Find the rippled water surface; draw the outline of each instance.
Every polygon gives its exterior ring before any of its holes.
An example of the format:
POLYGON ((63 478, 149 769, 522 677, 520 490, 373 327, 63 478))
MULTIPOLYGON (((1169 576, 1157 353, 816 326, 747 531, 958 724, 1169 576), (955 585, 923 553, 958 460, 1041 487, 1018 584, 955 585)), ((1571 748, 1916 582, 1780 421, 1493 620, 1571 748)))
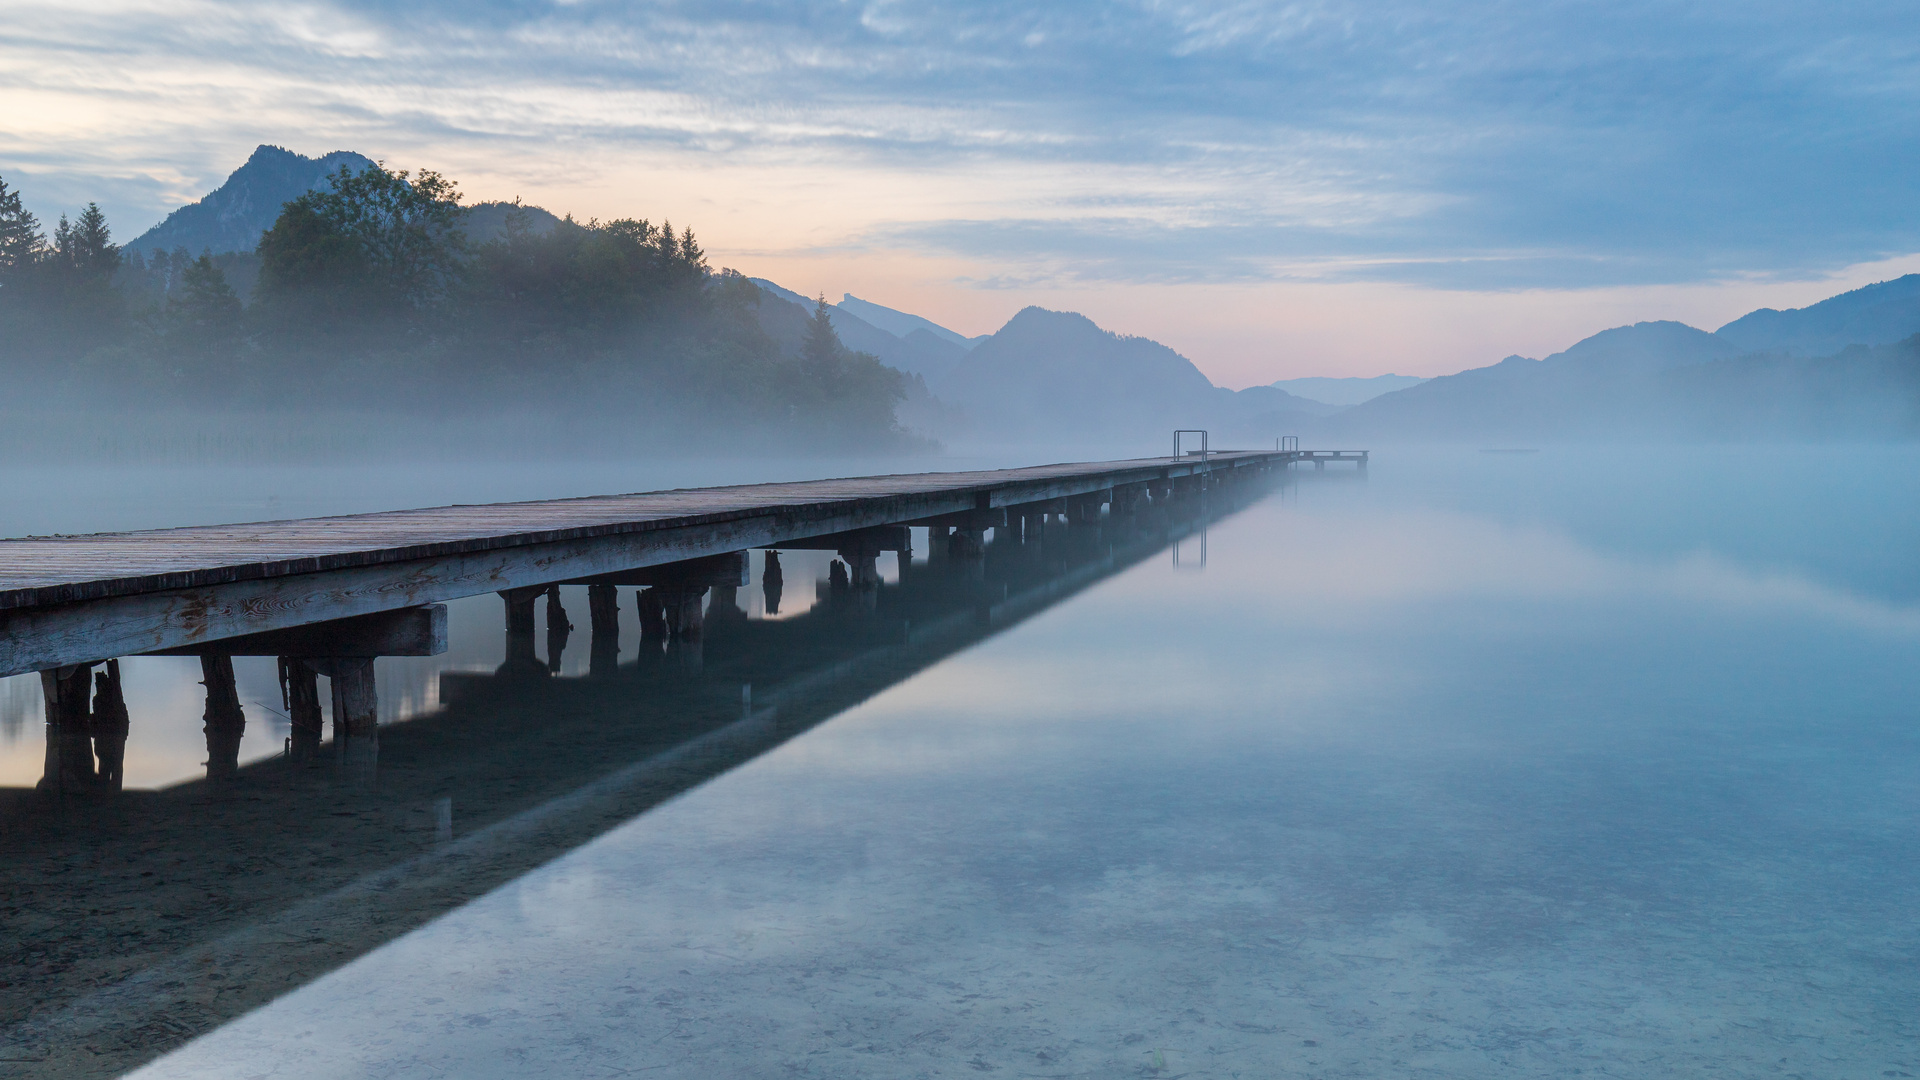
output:
MULTIPOLYGON (((1307 474, 1254 500, 1219 500, 1206 526, 1049 533, 1045 552, 994 546, 983 577, 941 584, 954 613, 812 611, 827 553, 793 555, 785 577, 792 639, 754 639, 791 657, 793 672, 740 687, 722 629, 709 639, 703 670, 631 682, 656 711, 588 695, 583 655, 539 691, 507 691, 432 745, 458 749, 461 731, 514 731, 514 768, 547 751, 601 762, 500 811, 430 763, 465 759, 405 742, 436 731, 442 668, 487 673, 500 661, 498 600, 456 604, 452 655, 381 664, 392 719, 378 783, 414 802, 337 811, 328 787, 310 805, 413 839, 345 881, 207 921, 127 971, 14 1019, 20 1056, 60 1055, 141 1009, 203 1034, 142 1067, 149 1076, 1113 1077, 1920 1076, 1920 456, 1906 450, 1818 450, 1377 454, 1370 478, 1307 474), (365 943, 336 963, 301 960, 351 922, 365 943), (623 750, 617 725, 684 723, 686 731, 623 750), (257 1003, 229 1019, 218 1006, 227 991, 257 1003), (208 988, 188 1006, 166 981, 208 988)), ((149 745, 182 748, 151 773, 157 799, 194 773, 191 677, 155 671, 146 694, 182 700, 149 745)), ((277 811, 275 830, 231 834, 266 851, 225 853, 237 875, 305 874, 307 826, 277 811)), ((769 614, 757 585, 740 593, 741 614, 758 624, 769 614)), ((895 593, 946 571, 914 562, 895 593)), ((107 874, 101 845, 74 872, 107 874)), ((204 799, 240 815, 231 790, 204 799)))

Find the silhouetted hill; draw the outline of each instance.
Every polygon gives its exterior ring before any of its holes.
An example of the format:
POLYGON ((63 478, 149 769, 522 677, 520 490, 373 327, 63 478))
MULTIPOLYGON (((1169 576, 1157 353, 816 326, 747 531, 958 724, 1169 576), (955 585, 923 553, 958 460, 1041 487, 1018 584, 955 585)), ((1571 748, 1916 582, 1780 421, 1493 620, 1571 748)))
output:
POLYGON ((171 212, 166 219, 124 246, 143 253, 183 248, 195 255, 206 249, 215 253, 254 250, 263 232, 275 222, 284 203, 324 183, 326 177, 344 165, 358 172, 373 162, 351 151, 337 151, 312 159, 276 146, 261 145, 220 187, 199 201, 171 212))
POLYGON ((1674 321, 1654 321, 1606 330, 1584 339, 1560 353, 1549 356, 1540 363, 1549 368, 1571 368, 1594 372, 1644 372, 1731 356, 1746 351, 1715 335, 1674 321))
MULTIPOLYGON (((337 151, 312 159, 276 146, 261 146, 216 190, 194 204, 175 209, 166 219, 125 246, 144 255, 183 248, 192 256, 204 251, 253 253, 262 233, 272 226, 286 202, 320 186, 343 166, 358 171, 373 163, 364 156, 350 151, 337 151)), ((560 219, 543 208, 504 202, 479 203, 467 209, 466 226, 469 238, 476 243, 503 237, 508 216, 517 208, 526 214, 529 226, 539 234, 551 229, 560 219)), ((258 269, 247 266, 236 285, 245 296, 258 269)))
POLYGON ((1673 322, 1653 322, 1603 331, 1541 361, 1512 355, 1498 364, 1439 378, 1365 402, 1331 419, 1319 430, 1345 438, 1498 442, 1633 439, 1743 439, 1773 437, 1905 437, 1911 434, 1920 396, 1915 341, 1818 359, 1747 353, 1725 338, 1673 322))
POLYGON ((1237 393, 1217 387, 1183 355, 1151 339, 1115 335, 1081 315, 1028 307, 968 354, 931 388, 942 401, 961 409, 971 431, 1040 440, 1067 434, 1110 438, 1156 437, 1179 426, 1213 430, 1217 447, 1229 439, 1266 441, 1294 430, 1301 419, 1328 409, 1268 386, 1237 393))
POLYGON ((1775 352, 1804 357, 1831 356, 1851 345, 1882 345, 1902 341, 1920 331, 1920 274, 1911 274, 1841 294, 1805 308, 1782 311, 1763 307, 1722 327, 1716 334, 1745 352, 1775 352))

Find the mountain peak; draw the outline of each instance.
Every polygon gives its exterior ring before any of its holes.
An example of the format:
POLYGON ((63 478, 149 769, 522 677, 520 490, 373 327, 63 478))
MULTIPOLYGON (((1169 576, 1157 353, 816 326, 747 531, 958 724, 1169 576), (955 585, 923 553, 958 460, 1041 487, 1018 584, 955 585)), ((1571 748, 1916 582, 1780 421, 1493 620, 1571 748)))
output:
POLYGON ((904 340, 916 332, 922 332, 951 343, 963 349, 969 349, 981 339, 971 339, 925 318, 859 298, 850 293, 844 293, 838 308, 854 315, 874 326, 904 340))
POLYGON ((322 184, 343 166, 358 171, 374 164, 368 157, 349 151, 335 151, 313 159, 278 146, 262 144, 215 190, 197 202, 173 211, 166 219, 125 246, 131 250, 144 252, 182 247, 195 254, 203 250, 219 252, 254 250, 262 233, 276 220, 284 203, 322 184))

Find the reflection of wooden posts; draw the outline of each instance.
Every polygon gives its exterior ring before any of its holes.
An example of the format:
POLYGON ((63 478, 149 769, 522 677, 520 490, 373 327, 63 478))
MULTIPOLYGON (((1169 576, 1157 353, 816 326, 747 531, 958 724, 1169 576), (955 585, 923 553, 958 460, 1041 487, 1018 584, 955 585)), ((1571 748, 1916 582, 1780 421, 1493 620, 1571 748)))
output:
POLYGON ((122 789, 125 745, 130 731, 130 717, 125 701, 118 659, 106 661, 104 669, 95 675, 95 690, 90 724, 98 766, 97 780, 100 787, 109 791, 118 791, 122 789))
POLYGON ((966 527, 954 528, 948 539, 949 562, 963 577, 973 580, 985 580, 986 546, 982 529, 966 527))
POLYGON ((770 616, 778 615, 783 589, 783 574, 778 551, 769 549, 765 555, 762 584, 765 613, 770 616))
POLYGON ((619 633, 618 588, 612 585, 592 585, 587 587, 590 622, 590 676, 601 677, 612 675, 617 669, 619 653, 619 633))
POLYGON ((90 730, 91 664, 81 664, 54 670, 40 672, 45 710, 46 742, 43 776, 38 785, 40 790, 58 793, 78 793, 92 790, 96 776, 90 730))
POLYGON ((561 671, 564 652, 572 630, 572 625, 562 604, 559 585, 552 585, 546 590, 547 648, 547 664, 550 672, 557 674, 561 671))
POLYGON ((245 715, 239 699, 231 656, 225 655, 209 655, 200 657, 205 691, 204 730, 208 754, 207 775, 209 779, 230 778, 237 774, 239 749, 246 725, 245 715))
POLYGON ((323 714, 319 696, 316 671, 301 659, 283 656, 278 658, 279 677, 285 706, 290 723, 289 757, 297 763, 316 760, 323 733, 323 714))
POLYGON ((874 610, 877 606, 877 598, 881 582, 877 564, 877 552, 869 550, 840 552, 847 560, 850 592, 854 605, 862 610, 874 610))
POLYGON ((971 561, 984 558, 985 550, 984 529, 964 528, 955 528, 948 539, 949 556, 956 561, 971 561))
POLYGON ((640 590, 637 597, 642 642, 661 642, 668 637, 668 625, 659 587, 648 587, 640 590))
POLYGON ((506 644, 504 661, 498 670, 499 674, 545 674, 548 668, 538 660, 535 651, 535 600, 547 591, 545 585, 525 588, 506 590, 499 593, 505 605, 505 624, 506 644))
POLYGON ((704 616, 702 605, 708 587, 705 582, 668 582, 650 589, 648 593, 658 593, 669 644, 668 659, 686 674, 700 674, 704 666, 704 616))
POLYGON ((712 586, 705 620, 714 630, 735 626, 746 621, 746 612, 738 605, 738 585, 717 583, 712 586))

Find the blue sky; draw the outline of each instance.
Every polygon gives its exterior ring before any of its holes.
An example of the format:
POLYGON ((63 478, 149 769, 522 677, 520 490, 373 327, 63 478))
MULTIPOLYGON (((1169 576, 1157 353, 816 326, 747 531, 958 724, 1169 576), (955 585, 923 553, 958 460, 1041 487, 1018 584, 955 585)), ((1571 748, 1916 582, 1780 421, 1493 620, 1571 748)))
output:
POLYGON ((936 5, 921 3, 255 3, 8 0, 0 44, 0 170, 47 220, 97 198, 126 237, 214 186, 261 141, 312 154, 343 148, 457 177, 474 197, 515 196, 582 216, 641 215, 694 225, 718 260, 808 291, 851 292, 983 333, 1028 302, 1085 310, 1105 325, 1167 340, 1228 385, 1284 375, 1456 370, 1516 351, 1539 355, 1614 323, 1670 316, 1713 327, 1757 305, 1793 306, 1910 268, 1919 249, 1920 22, 1910 5, 1741 3, 1097 3, 936 5))

